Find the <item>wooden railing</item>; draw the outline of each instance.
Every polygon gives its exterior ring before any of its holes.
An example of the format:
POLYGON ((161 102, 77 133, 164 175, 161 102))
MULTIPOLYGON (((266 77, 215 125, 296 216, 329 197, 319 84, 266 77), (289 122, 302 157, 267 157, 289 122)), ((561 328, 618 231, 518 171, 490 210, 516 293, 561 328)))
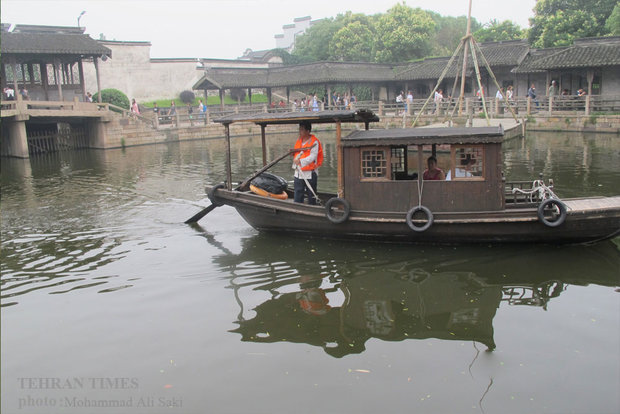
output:
MULTIPOLYGON (((209 106, 206 113, 200 113, 196 106, 190 114, 187 107, 176 108, 176 114, 170 116, 168 107, 159 108, 158 117, 154 115, 152 108, 145 108, 140 115, 131 113, 131 111, 108 103, 94 103, 75 101, 25 101, 19 99, 14 101, 1 101, 0 106, 2 117, 13 116, 30 111, 44 111, 48 110, 82 112, 110 111, 119 113, 123 117, 135 119, 157 128, 206 125, 216 118, 233 114, 254 114, 264 112, 284 112, 309 110, 309 108, 295 107, 291 102, 284 107, 277 106, 272 108, 265 104, 253 104, 227 105, 223 107, 216 105, 209 106)), ((531 115, 569 115, 620 114, 620 95, 593 95, 584 97, 568 96, 542 97, 535 99, 520 97, 507 101, 496 98, 485 98, 485 104, 490 117, 510 117, 509 105, 520 117, 531 115)), ((331 106, 321 102, 318 110, 349 109, 369 109, 381 117, 417 116, 421 111, 424 116, 445 116, 452 113, 456 104, 456 99, 443 99, 440 103, 430 102, 425 106, 426 99, 415 99, 411 103, 401 103, 378 101, 358 101, 347 106, 331 106)), ((462 116, 482 116, 482 101, 474 97, 468 97, 463 101, 462 116)))

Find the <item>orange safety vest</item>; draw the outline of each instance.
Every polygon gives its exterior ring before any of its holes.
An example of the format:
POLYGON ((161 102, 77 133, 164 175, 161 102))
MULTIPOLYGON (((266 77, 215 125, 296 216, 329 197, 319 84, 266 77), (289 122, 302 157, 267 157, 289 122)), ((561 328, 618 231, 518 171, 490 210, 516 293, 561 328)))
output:
POLYGON ((301 137, 296 141, 294 149, 306 148, 308 149, 300 151, 301 154, 299 158, 301 159, 309 156, 311 152, 311 149, 316 142, 318 145, 318 151, 317 160, 303 167, 301 167, 302 171, 309 171, 314 170, 321 166, 324 158, 322 146, 319 140, 312 134, 309 139, 303 146, 301 137))

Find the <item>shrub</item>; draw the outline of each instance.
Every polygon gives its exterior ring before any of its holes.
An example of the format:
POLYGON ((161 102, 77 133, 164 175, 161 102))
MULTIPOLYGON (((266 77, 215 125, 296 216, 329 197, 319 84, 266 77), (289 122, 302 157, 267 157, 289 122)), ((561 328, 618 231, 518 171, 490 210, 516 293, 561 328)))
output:
MULTIPOLYGON (((128 98, 124 93, 119 90, 110 88, 111 89, 105 89, 101 91, 102 102, 112 104, 120 107, 126 109, 130 109, 130 102, 128 98)), ((98 102, 98 92, 93 97, 93 102, 98 102)))
POLYGON ((193 103, 195 99, 195 95, 192 91, 186 90, 185 90, 180 93, 180 98, 182 102, 186 104, 191 103, 193 103))
POLYGON ((246 94, 246 90, 242 88, 232 88, 230 91, 230 95, 233 100, 236 101, 244 102, 245 100, 246 94))

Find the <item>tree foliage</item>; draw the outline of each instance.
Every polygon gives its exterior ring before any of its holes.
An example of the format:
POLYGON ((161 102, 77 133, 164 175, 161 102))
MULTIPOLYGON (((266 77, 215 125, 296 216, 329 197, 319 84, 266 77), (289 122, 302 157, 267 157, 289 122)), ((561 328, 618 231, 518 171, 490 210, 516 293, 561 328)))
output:
POLYGON ((409 7, 403 3, 393 6, 387 13, 370 16, 348 12, 344 14, 340 14, 335 18, 324 19, 311 26, 305 33, 297 38, 295 48, 292 55, 303 61, 324 61, 328 60, 345 61, 359 61, 402 62, 422 57, 431 50, 430 39, 434 32, 435 24, 429 14, 422 10, 409 7))
POLYGON ((616 36, 620 36, 620 1, 615 6, 611 14, 607 20, 605 26, 610 35, 616 36))
POLYGON ((401 62, 414 60, 426 56, 430 51, 430 36, 435 30, 435 23, 429 14, 418 8, 414 9, 404 4, 399 3, 378 17, 375 62, 401 62))
POLYGON ((293 52, 293 56, 303 57, 307 61, 323 61, 330 60, 329 49, 329 45, 335 34, 342 26, 341 22, 332 18, 326 18, 313 25, 303 34, 297 37, 295 43, 295 48, 293 52))
MULTIPOLYGON (((431 54, 435 56, 446 56, 451 55, 457 47, 463 37, 466 33, 467 23, 467 16, 454 17, 450 16, 442 16, 435 12, 427 11, 435 23, 436 30, 434 35, 431 39, 431 54)), ((471 23, 471 29, 472 33, 482 27, 480 23, 472 16, 471 23)))
POLYGON ((488 24, 477 30, 473 34, 477 41, 504 41, 521 39, 525 37, 525 30, 512 21, 508 20, 501 22, 493 18, 488 24))
POLYGON ((330 59, 341 61, 371 61, 373 57, 374 29, 373 25, 363 23, 358 20, 344 26, 336 32, 329 45, 329 51, 330 59))
POLYGON ((531 45, 538 48, 570 45, 575 38, 601 36, 609 34, 606 23, 618 1, 616 0, 538 0, 534 8, 534 17, 530 19, 530 28, 528 36, 531 45))

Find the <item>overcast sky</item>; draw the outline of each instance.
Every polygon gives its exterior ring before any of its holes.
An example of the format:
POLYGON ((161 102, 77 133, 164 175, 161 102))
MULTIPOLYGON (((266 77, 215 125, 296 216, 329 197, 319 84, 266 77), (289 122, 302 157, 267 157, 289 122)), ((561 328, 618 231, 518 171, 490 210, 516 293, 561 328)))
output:
MULTIPOLYGON (((308 16, 317 19, 334 16, 347 11, 367 14, 384 13, 398 2, 387 0, 159 0, 0 0, 2 23, 68 26, 77 26, 77 19, 82 11, 86 11, 79 22, 93 38, 98 39, 101 32, 108 40, 131 41, 148 41, 152 43, 151 58, 215 58, 234 59, 242 55, 247 48, 255 50, 271 49, 275 47, 275 34, 283 33, 282 25, 293 23, 294 18, 308 16)), ((526 29, 536 0, 473 0, 472 16, 482 23, 495 19, 501 21, 509 19, 526 29)), ((445 16, 456 16, 467 15, 469 0, 407 0, 406 5, 435 11, 445 16)))

